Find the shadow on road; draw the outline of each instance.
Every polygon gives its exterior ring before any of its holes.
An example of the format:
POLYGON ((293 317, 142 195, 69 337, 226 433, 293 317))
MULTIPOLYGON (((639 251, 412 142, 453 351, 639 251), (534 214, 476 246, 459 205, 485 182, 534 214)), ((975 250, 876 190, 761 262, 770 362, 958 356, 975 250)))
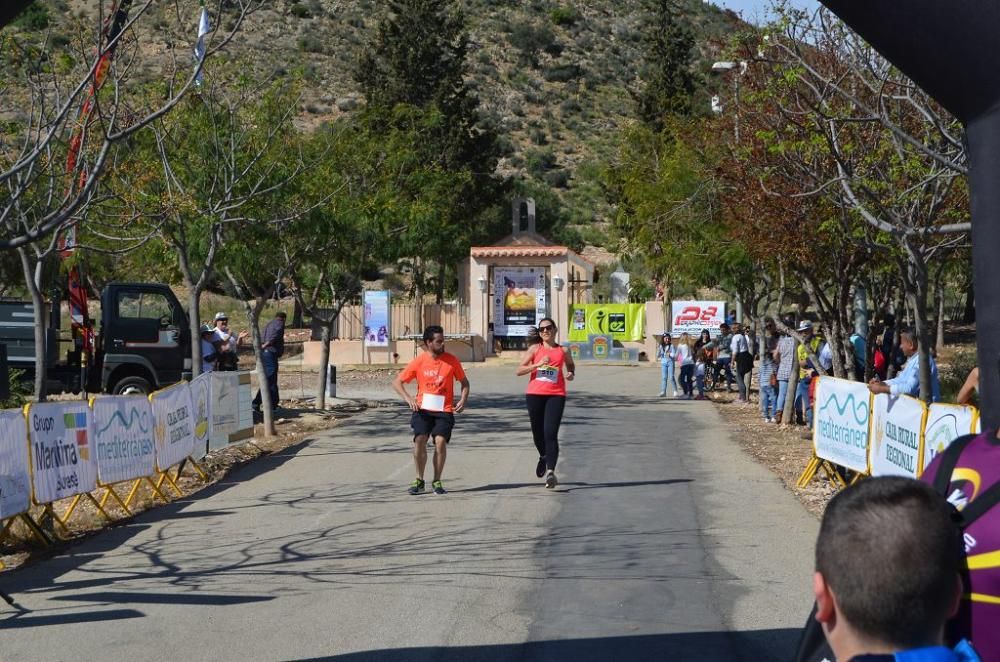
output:
MULTIPOLYGON (((679 483, 691 483, 693 479, 672 479, 668 480, 648 481, 615 482, 603 483, 569 482, 560 483, 555 491, 560 492, 569 492, 586 489, 635 487, 648 486, 669 485, 679 483)), ((466 489, 455 489, 449 491, 452 493, 477 492, 495 491, 527 488, 537 489, 539 485, 538 481, 530 483, 492 484, 466 489)))
POLYGON ((622 661, 637 662, 650 661, 697 660, 701 662, 731 662, 735 660, 786 660, 793 656, 800 631, 796 629, 770 629, 740 632, 722 631, 557 640, 482 646, 424 647, 374 650, 298 660, 294 662, 380 662, 394 660, 448 662, 527 662, 544 661, 601 662, 622 661))

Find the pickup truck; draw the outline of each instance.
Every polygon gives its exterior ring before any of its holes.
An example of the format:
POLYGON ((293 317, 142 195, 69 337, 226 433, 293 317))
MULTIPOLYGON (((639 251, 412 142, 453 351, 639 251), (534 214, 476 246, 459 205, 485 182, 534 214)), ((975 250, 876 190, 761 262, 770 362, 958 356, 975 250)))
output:
MULTIPOLYGON (((53 300, 51 310, 46 310, 45 345, 46 387, 48 393, 81 392, 120 394, 145 394, 191 376, 191 340, 187 315, 169 287, 161 284, 139 283, 110 283, 101 293, 100 325, 94 334, 93 348, 86 350, 78 339, 63 356, 59 356, 61 314, 59 299, 53 300)), ((35 311, 31 302, 3 301, 0 305, 0 343, 6 344, 9 368, 22 370, 33 379, 37 349, 34 338, 35 311)))

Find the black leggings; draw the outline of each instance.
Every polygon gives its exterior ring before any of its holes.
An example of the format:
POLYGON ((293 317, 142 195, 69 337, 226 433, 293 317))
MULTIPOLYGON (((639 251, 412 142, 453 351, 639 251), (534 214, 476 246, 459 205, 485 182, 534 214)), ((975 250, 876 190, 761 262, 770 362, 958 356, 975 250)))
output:
POLYGON ((566 396, 560 395, 542 395, 526 394, 526 401, 530 419, 533 438, 535 445, 540 457, 544 457, 547 470, 554 470, 558 459, 559 448, 558 441, 558 434, 566 401, 566 396))

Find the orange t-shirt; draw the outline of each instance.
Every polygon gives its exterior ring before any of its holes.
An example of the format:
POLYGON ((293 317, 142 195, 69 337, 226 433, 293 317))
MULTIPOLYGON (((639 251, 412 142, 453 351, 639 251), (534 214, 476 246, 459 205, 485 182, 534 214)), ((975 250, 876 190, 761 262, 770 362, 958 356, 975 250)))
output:
POLYGON ((406 384, 417 379, 417 402, 420 409, 428 411, 442 411, 448 413, 454 413, 454 382, 464 380, 466 376, 460 361, 452 354, 445 352, 436 358, 430 351, 425 351, 409 363, 400 374, 400 380, 406 384))

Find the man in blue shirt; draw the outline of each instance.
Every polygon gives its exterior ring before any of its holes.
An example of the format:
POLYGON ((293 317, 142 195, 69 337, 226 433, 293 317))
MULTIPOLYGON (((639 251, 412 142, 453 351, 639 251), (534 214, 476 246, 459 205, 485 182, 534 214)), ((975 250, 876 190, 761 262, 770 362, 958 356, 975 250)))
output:
MULTIPOLYGON (((885 393, 893 396, 906 395, 919 398, 920 390, 918 341, 914 331, 905 330, 900 333, 900 348, 906 358, 906 362, 901 372, 894 378, 881 382, 875 379, 870 382, 868 388, 874 394, 885 393)), ((931 402, 940 402, 940 385, 937 367, 933 357, 927 356, 930 363, 931 383, 931 402)))

